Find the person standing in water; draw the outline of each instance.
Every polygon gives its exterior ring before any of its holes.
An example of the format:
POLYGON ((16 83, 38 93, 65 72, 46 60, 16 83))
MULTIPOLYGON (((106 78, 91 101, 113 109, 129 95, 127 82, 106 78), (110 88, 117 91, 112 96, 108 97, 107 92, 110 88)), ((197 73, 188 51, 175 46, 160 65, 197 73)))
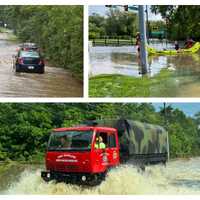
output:
POLYGON ((139 55, 140 51, 140 45, 141 41, 140 34, 138 31, 136 34, 136 47, 139 55))
POLYGON ((139 68, 139 74, 142 74, 141 70, 141 66, 140 53, 140 49, 141 41, 140 32, 137 32, 136 35, 135 39, 136 37, 136 43, 135 43, 137 51, 138 64, 139 68))

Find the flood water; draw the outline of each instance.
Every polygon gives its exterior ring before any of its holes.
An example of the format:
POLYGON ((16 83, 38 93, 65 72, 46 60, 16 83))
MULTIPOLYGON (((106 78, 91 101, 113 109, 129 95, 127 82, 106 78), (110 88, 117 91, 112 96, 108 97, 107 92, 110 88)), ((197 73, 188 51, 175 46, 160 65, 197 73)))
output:
MULTIPOLYGON (((150 88, 151 92, 151 96, 182 97, 200 97, 200 50, 198 53, 194 54, 175 55, 153 56, 149 56, 148 59, 149 67, 148 65, 149 76, 152 77, 157 74, 163 69, 168 68, 172 73, 171 77, 167 80, 165 84, 160 85, 156 85, 152 88, 150 88)), ((97 46, 95 47, 90 47, 90 77, 102 74, 118 74, 131 76, 136 77, 141 77, 141 70, 139 66, 139 61, 137 53, 136 48, 131 46, 109 47, 97 46)), ((156 42, 150 45, 160 50, 165 49, 172 49, 174 44, 166 43, 162 43, 156 42)))
POLYGON ((70 72, 62 68, 45 66, 45 74, 29 73, 16 73, 13 69, 13 55, 16 55, 16 51, 18 46, 18 44, 11 42, 8 37, 8 33, 0 33, 0 93, 0 97, 79 97, 83 96, 82 83, 74 78, 70 72))
POLYGON ((2 172, 0 172, 0 194, 200 194, 200 158, 193 158, 189 159, 176 160, 168 162, 167 167, 158 165, 147 167, 145 172, 142 173, 132 166, 123 165, 116 169, 112 169, 108 174, 105 181, 101 183, 101 185, 94 187, 83 187, 61 183, 49 182, 51 183, 45 183, 40 177, 40 172, 43 167, 36 165, 21 165, 10 167, 2 172))

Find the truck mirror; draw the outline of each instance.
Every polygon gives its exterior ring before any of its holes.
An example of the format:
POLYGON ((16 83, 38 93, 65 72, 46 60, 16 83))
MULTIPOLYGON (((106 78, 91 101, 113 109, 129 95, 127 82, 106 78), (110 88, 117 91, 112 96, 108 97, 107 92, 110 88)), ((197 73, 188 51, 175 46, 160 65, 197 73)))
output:
POLYGON ((47 151, 48 149, 48 142, 45 142, 45 145, 47 151))

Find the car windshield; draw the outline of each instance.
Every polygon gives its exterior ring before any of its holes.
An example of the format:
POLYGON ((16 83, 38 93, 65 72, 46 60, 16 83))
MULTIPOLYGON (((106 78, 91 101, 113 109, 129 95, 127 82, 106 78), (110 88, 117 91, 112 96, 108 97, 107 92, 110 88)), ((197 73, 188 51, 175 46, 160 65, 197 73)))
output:
POLYGON ((21 51, 20 53, 20 57, 28 57, 39 58, 40 57, 38 52, 34 51, 21 51))
POLYGON ((65 131, 63 132, 53 132, 50 137, 48 145, 48 150, 57 150, 55 151, 64 150, 88 150, 91 148, 91 144, 92 140, 93 131, 65 131))

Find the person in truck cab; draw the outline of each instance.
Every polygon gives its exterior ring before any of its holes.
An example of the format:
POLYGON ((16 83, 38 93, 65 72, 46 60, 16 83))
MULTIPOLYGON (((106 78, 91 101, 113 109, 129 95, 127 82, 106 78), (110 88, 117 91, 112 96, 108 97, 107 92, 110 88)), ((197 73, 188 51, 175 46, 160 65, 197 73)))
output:
POLYGON ((104 144, 103 140, 101 136, 98 136, 96 139, 95 145, 95 149, 105 149, 106 147, 105 142, 104 144))
POLYGON ((65 147, 66 148, 70 147, 70 142, 67 137, 63 136, 60 138, 60 147, 65 147))

